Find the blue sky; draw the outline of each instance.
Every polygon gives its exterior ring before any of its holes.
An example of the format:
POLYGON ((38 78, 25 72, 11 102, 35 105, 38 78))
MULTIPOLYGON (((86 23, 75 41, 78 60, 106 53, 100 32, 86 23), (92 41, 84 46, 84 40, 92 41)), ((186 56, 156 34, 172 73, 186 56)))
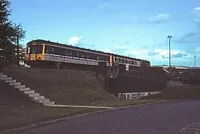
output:
POLYGON ((26 37, 20 42, 25 45, 29 41, 36 39, 43 39, 68 44, 115 53, 128 56, 149 60, 152 65, 161 65, 165 64, 168 65, 168 41, 167 36, 172 35, 171 43, 172 55, 172 65, 177 65, 194 66, 194 54, 197 58, 197 66, 200 66, 200 0, 94 0, 26 0, 11 0, 12 15, 9 18, 17 24, 21 23, 26 33, 26 37))

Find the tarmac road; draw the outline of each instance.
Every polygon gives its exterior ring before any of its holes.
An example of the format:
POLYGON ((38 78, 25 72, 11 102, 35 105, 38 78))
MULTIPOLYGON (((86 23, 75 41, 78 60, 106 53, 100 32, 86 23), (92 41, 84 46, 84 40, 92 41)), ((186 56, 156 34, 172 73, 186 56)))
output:
POLYGON ((94 115, 85 116, 56 123, 25 130, 16 132, 14 133, 27 134, 200 134, 200 100, 185 100, 183 101, 177 101, 160 104, 147 105, 138 107, 115 111, 102 113, 94 115))

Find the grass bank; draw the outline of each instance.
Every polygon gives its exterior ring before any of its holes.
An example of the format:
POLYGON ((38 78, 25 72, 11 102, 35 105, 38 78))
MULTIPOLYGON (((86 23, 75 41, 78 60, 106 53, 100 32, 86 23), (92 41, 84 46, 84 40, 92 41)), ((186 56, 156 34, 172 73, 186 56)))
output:
MULTIPOLYGON (((58 104, 83 105, 109 106, 115 107, 122 106, 139 105, 143 104, 159 102, 163 102, 163 100, 139 100, 135 101, 131 100, 121 100, 113 95, 107 93, 100 85, 95 76, 94 72, 87 71, 69 70, 63 70, 41 69, 34 69, 18 68, 8 70, 4 70, 5 73, 21 82, 35 90, 41 94, 53 100, 58 104)), ((38 123, 49 120, 84 113, 95 111, 100 109, 76 108, 54 108, 44 107, 31 101, 28 97, 25 96, 20 92, 15 89, 10 87, 2 81, 0 81, 0 131, 7 129, 14 128, 34 123, 38 123)))

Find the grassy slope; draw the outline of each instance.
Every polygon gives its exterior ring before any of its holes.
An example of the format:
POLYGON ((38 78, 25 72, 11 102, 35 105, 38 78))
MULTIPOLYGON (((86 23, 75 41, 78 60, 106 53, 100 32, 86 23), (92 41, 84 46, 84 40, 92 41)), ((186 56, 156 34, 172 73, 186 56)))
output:
POLYGON ((40 93, 40 94, 45 96, 55 101, 59 104, 69 104, 90 105, 108 105, 108 103, 115 103, 116 101, 116 97, 112 95, 109 94, 102 89, 97 80, 94 72, 85 71, 69 70, 64 70, 42 69, 28 69, 22 68, 24 69, 13 69, 10 71, 6 71, 6 73, 24 84, 40 93))
MULTIPOLYGON (((107 93, 100 87, 94 73, 85 71, 64 70, 60 71, 55 70, 33 69, 26 69, 12 69, 11 71, 5 70, 9 75, 15 78, 25 84, 36 90, 40 93, 54 100, 59 104, 75 104, 94 105, 115 106, 134 105, 150 103, 158 102, 162 102, 164 101, 145 100, 131 101, 119 100, 114 96, 107 93)), ((10 87, 6 84, 1 81, 0 82, 0 131, 5 129, 17 127, 34 123, 38 123, 42 121, 47 120, 73 115, 80 113, 90 112, 99 109, 74 108, 50 108, 44 107, 31 101, 31 100, 15 89, 10 87)))

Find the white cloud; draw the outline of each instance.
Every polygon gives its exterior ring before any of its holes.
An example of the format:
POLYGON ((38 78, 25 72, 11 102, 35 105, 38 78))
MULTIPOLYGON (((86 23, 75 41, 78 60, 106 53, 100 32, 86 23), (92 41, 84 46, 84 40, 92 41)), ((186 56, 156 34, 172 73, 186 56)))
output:
POLYGON ((110 50, 112 49, 107 49, 109 48, 102 50, 103 52, 112 53, 114 53, 110 50))
POLYGON ((170 16, 168 13, 160 13, 162 14, 158 14, 154 16, 150 16, 144 19, 140 19, 138 22, 138 24, 158 24, 163 23, 169 20, 170 16))
POLYGON ((71 45, 75 45, 79 43, 80 43, 81 39, 81 38, 77 36, 75 36, 71 37, 68 41, 68 44, 71 45))
POLYGON ((100 9, 105 8, 107 5, 108 7, 108 2, 105 2, 101 4, 97 7, 100 9))
POLYGON ((151 17, 148 19, 148 23, 161 23, 167 21, 170 17, 170 15, 166 13, 161 13, 163 14, 159 14, 155 16, 151 17))
POLYGON ((197 7, 193 9, 193 13, 195 17, 200 17, 200 7, 197 7))
POLYGON ((144 49, 134 49, 130 50, 131 49, 127 50, 124 52, 126 55, 134 55, 138 57, 139 56, 143 56, 141 55, 145 56, 143 55, 148 55, 148 50, 144 49))
MULTIPOLYGON (((160 49, 150 50, 138 48, 134 48, 136 49, 129 49, 124 52, 125 55, 141 59, 149 60, 153 65, 158 64, 162 65, 163 64, 168 64, 168 61, 169 53, 168 49, 160 49)), ((171 50, 171 53, 173 64, 182 64, 180 63, 180 59, 181 59, 185 61, 187 61, 191 59, 192 55, 190 55, 187 53, 181 50, 171 50)))
POLYGON ((198 48, 195 48, 195 53, 200 53, 200 47, 196 47, 198 48))
POLYGON ((195 10, 200 10, 200 7, 196 7, 195 10))
POLYGON ((169 19, 170 15, 168 14, 159 14, 156 16, 156 20, 159 21, 165 21, 169 19))
MULTIPOLYGON (((154 52, 160 56, 162 56, 167 57, 169 54, 169 50, 163 49, 156 49, 154 52)), ((183 53, 179 50, 171 50, 171 54, 174 55, 181 53, 183 53)))

